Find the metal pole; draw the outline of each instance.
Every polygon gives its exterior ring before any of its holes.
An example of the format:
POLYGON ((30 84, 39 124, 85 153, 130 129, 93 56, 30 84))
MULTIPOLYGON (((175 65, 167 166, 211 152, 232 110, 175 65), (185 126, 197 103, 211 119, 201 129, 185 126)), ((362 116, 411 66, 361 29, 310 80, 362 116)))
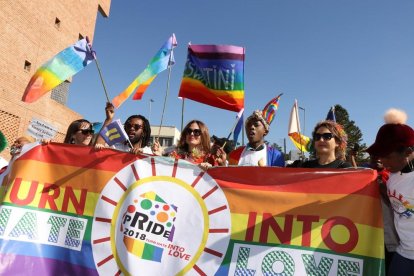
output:
POLYGON ((154 101, 155 100, 151 99, 149 101, 149 113, 148 120, 151 124, 151 116, 152 104, 154 101))
POLYGON ((181 133, 183 129, 184 117, 184 110, 185 98, 182 98, 182 103, 181 118, 181 133))
POLYGON ((304 116, 304 117, 303 132, 302 132, 305 136, 306 131, 305 133, 306 127, 305 129, 306 123, 306 115, 305 108, 301 107, 298 108, 301 110, 303 110, 304 116))
POLYGON ((168 71, 168 75, 166 91, 165 95, 163 108, 161 118, 160 124, 158 132, 158 139, 160 136, 161 130, 163 122, 163 119, 166 107, 166 104, 168 96, 170 84, 171 75, 172 67, 171 63, 173 54, 173 49, 171 49, 171 51, 169 59, 168 71))

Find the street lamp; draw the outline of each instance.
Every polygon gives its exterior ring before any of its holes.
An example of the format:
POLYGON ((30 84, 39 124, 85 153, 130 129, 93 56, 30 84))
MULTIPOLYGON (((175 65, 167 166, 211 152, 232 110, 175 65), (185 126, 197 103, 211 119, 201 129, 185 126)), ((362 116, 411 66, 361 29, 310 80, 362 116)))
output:
POLYGON ((305 108, 301 107, 298 108, 301 110, 303 110, 304 116, 303 132, 302 134, 306 135, 305 134, 306 119, 306 115, 305 108))

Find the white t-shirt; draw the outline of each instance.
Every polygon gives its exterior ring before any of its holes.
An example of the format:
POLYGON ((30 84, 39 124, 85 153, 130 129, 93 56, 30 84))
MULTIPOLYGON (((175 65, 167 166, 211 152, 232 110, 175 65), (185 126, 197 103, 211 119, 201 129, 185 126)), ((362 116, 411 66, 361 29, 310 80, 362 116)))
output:
POLYGON ((262 164, 262 166, 266 166, 267 164, 267 147, 264 143, 264 147, 260 150, 256 151, 251 148, 247 146, 244 149, 240 157, 238 165, 243 166, 258 166, 259 162, 259 160, 262 164))
MULTIPOLYGON (((120 151, 126 152, 130 152, 131 147, 127 144, 121 143, 117 143, 112 146, 112 148, 116 149, 120 151)), ((142 148, 144 154, 148 154, 152 155, 153 153, 150 147, 146 146, 147 147, 142 148)))
POLYGON ((399 172, 390 174, 390 178, 387 182, 388 195, 394 212, 394 221, 395 227, 400 239, 400 243, 396 251, 402 256, 409 259, 414 260, 414 172, 402 173, 399 172))

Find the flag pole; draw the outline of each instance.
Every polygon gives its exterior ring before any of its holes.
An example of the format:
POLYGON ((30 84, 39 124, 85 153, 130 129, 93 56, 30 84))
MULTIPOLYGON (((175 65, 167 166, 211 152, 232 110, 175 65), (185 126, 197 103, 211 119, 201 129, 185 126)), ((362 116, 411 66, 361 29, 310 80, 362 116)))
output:
POLYGON ((223 149, 225 146, 227 142, 230 138, 234 131, 237 125, 237 124, 241 118, 242 116, 238 117, 237 117, 235 122, 228 136, 226 141, 225 141, 221 147, 223 149))
POLYGON ((301 134, 299 120, 298 109, 297 100, 295 103, 295 111, 297 112, 295 112, 298 128, 299 139, 300 145, 301 159, 303 162, 304 158, 303 147, 302 143, 302 139, 301 134))
POLYGON ((181 133, 183 129, 184 117, 184 104, 185 98, 182 98, 182 107, 181 114, 182 112, 181 117, 181 133))
POLYGON ((159 139, 162 126, 163 122, 164 112, 165 114, 166 103, 168 96, 170 84, 171 74, 172 68, 171 61, 172 63, 173 52, 173 48, 172 46, 171 52, 169 58, 169 65, 168 63, 169 70, 167 82, 165 98, 164 99, 164 103, 161 118, 160 124, 158 132, 158 136, 157 138, 159 139))
POLYGON ((86 36, 86 38, 87 44, 90 50, 91 51, 94 58, 95 62, 100 78, 105 94, 107 101, 107 102, 111 102, 109 98, 105 83, 104 82, 104 81, 100 67, 96 54, 96 52, 92 50, 92 48, 88 36, 86 36))

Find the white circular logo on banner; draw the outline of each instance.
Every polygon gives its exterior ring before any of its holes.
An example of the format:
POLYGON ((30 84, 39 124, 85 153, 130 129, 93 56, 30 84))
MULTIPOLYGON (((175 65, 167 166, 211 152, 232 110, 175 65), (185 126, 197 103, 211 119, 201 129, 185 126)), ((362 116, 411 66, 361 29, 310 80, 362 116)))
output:
POLYGON ((227 250, 231 232, 231 219, 229 207, 223 191, 211 177, 196 166, 182 160, 177 160, 172 164, 171 159, 159 158, 149 157, 144 159, 138 160, 122 169, 107 183, 100 196, 95 211, 91 237, 94 260, 99 274, 112 275, 126 274, 135 275, 167 275, 191 273, 211 275, 216 273, 222 262, 227 250))

